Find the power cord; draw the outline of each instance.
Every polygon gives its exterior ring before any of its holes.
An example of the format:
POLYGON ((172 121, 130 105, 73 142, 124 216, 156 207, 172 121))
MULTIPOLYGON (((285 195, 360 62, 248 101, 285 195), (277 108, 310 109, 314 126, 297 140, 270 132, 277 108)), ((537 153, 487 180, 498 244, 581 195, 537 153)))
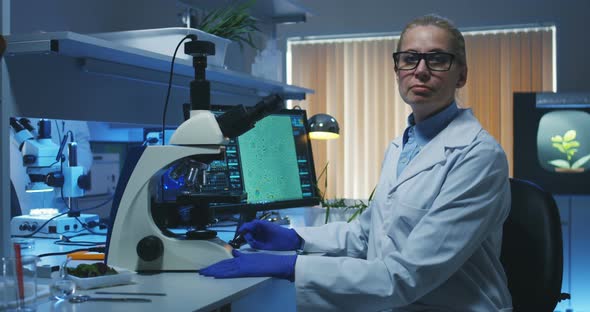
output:
MULTIPOLYGON (((34 238, 34 235, 38 233, 51 221, 55 219, 64 215, 68 214, 68 212, 64 212, 56 215, 52 217, 46 221, 34 231, 31 233, 24 235, 12 235, 12 237, 23 238, 34 238)), ((84 212, 86 211, 95 209, 113 200, 113 196, 105 201, 99 204, 91 207, 80 209, 76 212, 84 212)), ((94 233, 97 235, 104 235, 106 234, 100 233, 94 233)), ((78 222, 82 222, 79 219, 78 222)))
POLYGON ((55 245, 74 246, 95 246, 104 245, 104 242, 83 241, 72 241, 71 238, 76 237, 78 236, 72 236, 70 237, 63 235, 61 239, 53 242, 55 245))
POLYGON ((24 235, 12 235, 12 237, 23 238, 33 238, 34 235, 38 233, 51 221, 57 218, 67 214, 68 213, 61 213, 52 217, 46 221, 34 231, 31 233, 24 235))
POLYGON ((103 253, 106 251, 106 247, 102 246, 98 247, 94 247, 77 249, 72 250, 63 252, 61 252, 48 253, 37 255, 37 257, 57 256, 70 254, 71 253, 84 251, 91 252, 99 252, 103 253))
POLYGON ((101 233, 95 232, 92 228, 98 225, 98 223, 94 226, 91 225, 92 222, 86 223, 82 222, 78 217, 74 217, 83 228, 92 234, 97 235, 106 235, 105 233, 101 233))
POLYGON ((171 87, 173 75, 174 65, 176 55, 178 50, 180 46, 186 39, 197 40, 197 36, 193 34, 188 34, 190 35, 186 35, 183 39, 182 38, 176 47, 172 58, 170 70, 169 79, 166 98, 164 107, 163 111, 162 126, 161 134, 162 132, 162 145, 165 145, 165 133, 166 115, 169 99, 171 91, 171 87))

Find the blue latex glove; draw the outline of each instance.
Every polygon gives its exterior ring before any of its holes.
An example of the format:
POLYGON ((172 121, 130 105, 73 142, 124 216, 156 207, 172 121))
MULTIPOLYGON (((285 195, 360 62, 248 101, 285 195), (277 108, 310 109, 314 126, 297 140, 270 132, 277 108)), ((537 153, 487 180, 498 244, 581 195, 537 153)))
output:
POLYGON ((284 251, 291 250, 296 250, 301 248, 302 240, 296 232, 292 229, 285 228, 274 223, 263 220, 256 220, 244 224, 238 229, 238 234, 242 235, 251 247, 255 249, 284 251))
POLYGON ((199 270, 199 274, 219 278, 255 277, 275 277, 288 280, 294 282, 294 272, 297 255, 275 255, 264 253, 242 253, 234 249, 232 252, 234 258, 220 261, 203 269, 199 270))

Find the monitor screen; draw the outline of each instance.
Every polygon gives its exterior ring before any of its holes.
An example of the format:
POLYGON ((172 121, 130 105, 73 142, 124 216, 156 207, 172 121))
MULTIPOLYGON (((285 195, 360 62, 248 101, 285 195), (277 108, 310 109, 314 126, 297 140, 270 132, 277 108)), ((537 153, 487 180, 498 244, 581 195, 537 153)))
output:
POLYGON ((531 180, 550 192, 557 194, 590 194, 590 138, 590 94, 570 93, 515 93, 514 98, 514 177, 531 180))
MULTIPOLYGON (((316 178, 314 168, 313 157, 308 135, 306 114, 305 110, 289 110, 285 109, 268 116, 257 122, 255 127, 236 139, 231 140, 227 148, 226 164, 229 172, 230 189, 234 191, 241 189, 247 193, 247 198, 239 205, 220 205, 220 208, 236 210, 264 210, 315 205, 319 203, 319 197, 316 191, 316 178)), ((215 112, 220 113, 228 108, 221 106, 215 106, 215 112)))

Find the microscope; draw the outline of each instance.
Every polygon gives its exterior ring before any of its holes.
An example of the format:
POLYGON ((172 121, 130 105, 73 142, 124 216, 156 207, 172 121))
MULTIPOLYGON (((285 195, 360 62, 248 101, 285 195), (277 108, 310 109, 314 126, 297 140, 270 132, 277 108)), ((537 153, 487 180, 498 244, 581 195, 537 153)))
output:
POLYGON ((98 216, 86 214, 82 215, 75 211, 75 203, 72 199, 84 196, 85 190, 90 189, 90 177, 84 173, 84 168, 77 163, 77 145, 71 136, 69 144, 67 134, 62 138, 60 145, 54 143, 51 136, 51 121, 46 119, 39 120, 37 129, 31 124, 30 119, 10 117, 10 125, 22 155, 22 164, 25 168, 29 180, 25 186, 25 192, 32 193, 53 192, 55 188, 61 188, 60 194, 66 202, 69 209, 67 217, 54 218, 58 212, 54 207, 31 207, 30 215, 16 216, 11 221, 11 235, 28 235, 33 233, 37 236, 46 237, 57 237, 61 234, 68 232, 76 232, 84 228, 79 222, 98 221, 98 216), (50 219, 53 221, 47 224, 47 230, 37 232, 38 227, 50 219), (68 160, 65 166, 64 147, 68 147, 68 160), (77 216, 85 221, 76 220, 77 216))
POLYGON ((26 192, 48 192, 53 191, 55 187, 61 187, 63 190, 63 196, 69 198, 80 197, 84 195, 84 191, 90 188, 88 176, 84 174, 84 168, 77 163, 77 144, 71 137, 71 142, 67 143, 68 139, 66 134, 62 137, 60 145, 55 144, 51 137, 51 121, 46 119, 41 119, 38 124, 38 131, 32 126, 30 120, 26 118, 20 118, 20 121, 11 116, 10 121, 11 127, 15 133, 14 137, 19 145, 19 149, 23 155, 22 162, 31 181, 26 186, 26 192), (65 159, 63 154, 66 143, 68 144, 68 162, 67 166, 61 166, 65 159))
POLYGON ((209 173, 213 162, 225 159, 229 138, 235 138, 253 128, 255 122, 284 107, 283 100, 279 95, 269 95, 250 109, 239 105, 216 117, 210 110, 210 83, 206 79, 207 56, 215 53, 214 43, 197 40, 195 35, 191 41, 185 43, 185 53, 193 56, 193 66, 195 70, 195 79, 190 84, 190 115, 185 105, 185 121, 179 126, 170 139, 169 145, 149 145, 138 148, 128 155, 118 183, 111 213, 111 224, 107 237, 106 264, 140 272, 178 272, 195 271, 219 261, 232 257, 227 243, 216 236, 216 232, 206 229, 210 216, 211 203, 239 203, 247 196, 242 190, 212 189, 214 176, 209 173), (167 214, 167 209, 174 209, 179 205, 189 205, 191 226, 181 231, 173 231, 162 216, 167 214), (165 187, 162 182, 164 178, 185 181, 172 201, 167 201, 162 194, 165 187))

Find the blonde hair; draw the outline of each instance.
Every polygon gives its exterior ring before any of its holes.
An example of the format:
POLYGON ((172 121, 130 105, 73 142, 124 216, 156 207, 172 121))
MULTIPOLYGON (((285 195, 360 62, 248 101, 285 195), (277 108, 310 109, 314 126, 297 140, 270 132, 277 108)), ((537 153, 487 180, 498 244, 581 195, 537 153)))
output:
POLYGON ((435 26, 447 31, 451 37, 451 45, 452 51, 450 51, 456 55, 456 61, 462 65, 466 65, 465 41, 463 35, 457 28, 452 21, 444 17, 434 14, 429 14, 416 18, 406 25, 400 36, 397 46, 397 51, 400 51, 405 35, 408 30, 417 26, 435 26))

